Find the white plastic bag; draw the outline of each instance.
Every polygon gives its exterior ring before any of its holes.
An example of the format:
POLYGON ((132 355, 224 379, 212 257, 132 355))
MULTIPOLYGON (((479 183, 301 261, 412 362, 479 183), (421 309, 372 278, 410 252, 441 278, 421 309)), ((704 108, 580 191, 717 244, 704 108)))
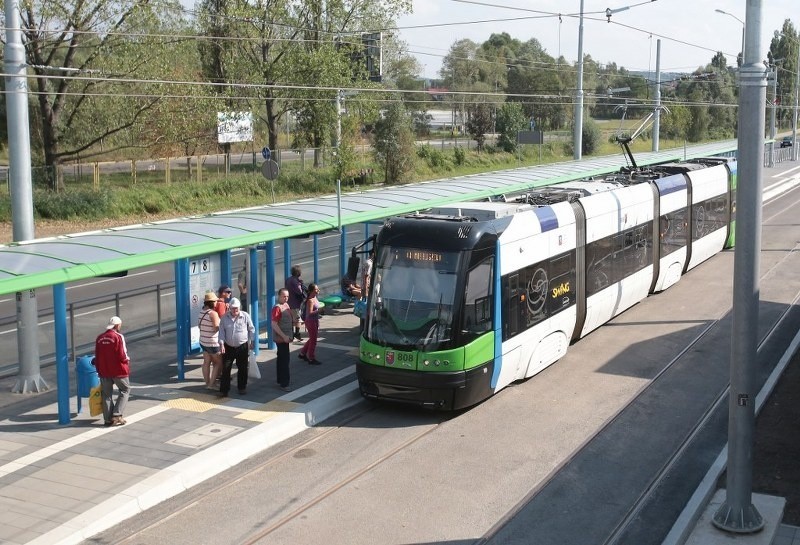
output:
POLYGON ((261 375, 255 353, 252 349, 249 352, 248 377, 250 379, 261 379, 261 375))

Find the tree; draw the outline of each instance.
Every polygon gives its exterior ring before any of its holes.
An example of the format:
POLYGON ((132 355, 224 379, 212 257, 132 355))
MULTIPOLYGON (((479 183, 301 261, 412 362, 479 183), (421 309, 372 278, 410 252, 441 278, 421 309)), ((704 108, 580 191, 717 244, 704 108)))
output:
POLYGON ((497 113, 496 126, 496 130, 498 133, 498 145, 505 151, 509 153, 515 152, 517 148, 517 133, 528 126, 528 120, 523 111, 522 105, 518 102, 508 102, 503 104, 497 113))
POLYGON ((470 107, 468 111, 469 116, 466 127, 468 133, 477 143, 478 151, 483 151, 487 132, 491 132, 493 125, 493 118, 491 108, 486 104, 477 104, 470 107))
POLYGON ((527 117, 533 117, 541 129, 558 129, 566 126, 570 113, 571 100, 562 100, 561 96, 565 96, 565 89, 575 89, 571 72, 554 70, 557 65, 535 38, 519 44, 515 58, 508 71, 508 84, 507 91, 509 95, 534 95, 526 98, 514 97, 510 100, 524 101, 523 110, 527 117))
MULTIPOLYGON (((184 23, 174 15, 181 12, 179 3, 170 0, 154 5, 147 0, 64 0, 34 0, 24 4, 21 13, 21 24, 26 51, 26 60, 32 72, 37 105, 32 134, 41 140, 35 144, 43 153, 50 186, 57 188, 56 167, 63 159, 108 143, 114 136, 139 124, 158 102, 163 90, 140 81, 148 79, 166 79, 166 61, 173 46, 159 36, 177 34, 184 23)), ((117 140, 114 147, 128 147, 130 143, 117 140)))
POLYGON ((410 0, 259 0, 204 0, 210 4, 224 6, 227 24, 224 28, 212 18, 202 27, 206 35, 224 34, 221 65, 224 69, 225 82, 237 82, 236 99, 261 118, 267 126, 269 145, 273 149, 278 147, 278 121, 290 112, 294 112, 299 121, 296 143, 316 148, 315 164, 319 165, 324 147, 331 141, 337 113, 334 107, 337 88, 351 87, 355 78, 360 86, 378 86, 368 83, 364 61, 362 37, 363 20, 378 28, 392 27, 395 17, 410 10, 410 0))
POLYGON ((683 104, 678 103, 674 103, 669 105, 669 113, 662 113, 660 124, 660 132, 664 137, 674 139, 683 139, 687 138, 688 130, 691 120, 691 113, 688 107, 683 104))
POLYGON ((335 151, 334 162, 334 172, 337 179, 344 181, 353 177, 358 159, 355 146, 359 132, 360 126, 359 120, 354 116, 347 116, 342 119, 342 139, 337 150, 335 151))
POLYGON ((415 152, 415 145, 409 117, 401 102, 393 102, 388 107, 383 118, 376 123, 375 140, 373 145, 376 161, 384 166, 385 176, 384 180, 387 184, 400 182, 413 169, 415 152))
POLYGON ((791 20, 786 19, 780 32, 776 31, 771 41, 768 56, 770 66, 775 65, 777 59, 783 59, 778 67, 777 74, 777 86, 781 107, 778 111, 778 115, 781 120, 792 113, 791 105, 793 105, 796 82, 796 75, 800 69, 798 65, 798 47, 800 47, 800 37, 791 20))

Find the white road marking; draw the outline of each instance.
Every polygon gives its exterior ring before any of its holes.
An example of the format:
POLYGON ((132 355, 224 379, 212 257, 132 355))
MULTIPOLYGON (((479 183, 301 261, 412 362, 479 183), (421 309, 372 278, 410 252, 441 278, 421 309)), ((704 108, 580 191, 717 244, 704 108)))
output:
MULTIPOLYGON (((36 462, 72 447, 118 429, 117 427, 98 427, 40 449, 32 453, 0 466, 0 477, 16 472, 36 462)), ((124 418, 129 425, 155 415, 170 409, 162 404, 149 408, 124 418)))

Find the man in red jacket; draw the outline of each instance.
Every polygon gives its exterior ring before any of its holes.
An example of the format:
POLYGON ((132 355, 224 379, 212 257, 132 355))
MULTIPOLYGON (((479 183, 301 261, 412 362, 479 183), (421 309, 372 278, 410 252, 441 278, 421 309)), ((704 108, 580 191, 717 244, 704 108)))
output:
POLYGON ((126 423, 123 417, 123 412, 128 401, 130 389, 129 370, 129 359, 124 337, 120 332, 122 321, 119 317, 113 316, 110 320, 105 332, 97 337, 95 349, 95 364, 100 378, 104 421, 105 426, 120 426, 126 423), (115 384, 120 392, 115 405, 112 401, 113 388, 115 384))

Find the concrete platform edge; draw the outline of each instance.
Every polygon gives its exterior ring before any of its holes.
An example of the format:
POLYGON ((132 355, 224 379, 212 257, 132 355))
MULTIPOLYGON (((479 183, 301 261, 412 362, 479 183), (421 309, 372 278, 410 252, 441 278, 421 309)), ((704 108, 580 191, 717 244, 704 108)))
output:
POLYGON ((242 461, 287 439, 353 405, 362 400, 356 380, 293 410, 203 450, 201 455, 193 456, 153 475, 32 541, 27 545, 75 545, 192 487, 232 467, 242 461), (231 448, 231 442, 235 442, 236 448, 231 448))
MULTIPOLYGON (((717 482, 726 468, 728 448, 726 444, 714 462, 676 521, 669 533, 663 541, 661 545, 685 545, 701 518, 704 511, 710 503, 717 490, 717 482)), ((779 379, 800 345, 800 330, 795 336, 756 398, 756 413, 758 413, 776 386, 779 379)), ((781 507, 781 517, 783 511, 781 507)), ((733 534, 723 534, 729 536, 733 534)))

